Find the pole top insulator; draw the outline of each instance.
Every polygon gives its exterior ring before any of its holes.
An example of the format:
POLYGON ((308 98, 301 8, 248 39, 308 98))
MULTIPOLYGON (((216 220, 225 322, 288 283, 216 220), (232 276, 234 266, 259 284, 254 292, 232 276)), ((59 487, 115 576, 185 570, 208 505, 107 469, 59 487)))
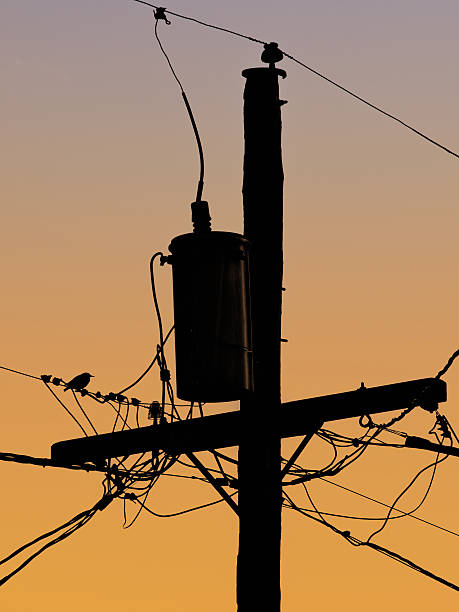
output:
POLYGON ((270 67, 274 68, 274 64, 282 60, 284 56, 283 55, 282 51, 278 48, 278 44, 275 42, 272 42, 264 44, 264 50, 261 55, 261 59, 263 63, 268 63, 270 67))
POLYGON ((207 201, 196 201, 191 204, 192 215, 193 233, 200 234, 207 233, 211 232, 211 217, 209 211, 209 206, 207 201))

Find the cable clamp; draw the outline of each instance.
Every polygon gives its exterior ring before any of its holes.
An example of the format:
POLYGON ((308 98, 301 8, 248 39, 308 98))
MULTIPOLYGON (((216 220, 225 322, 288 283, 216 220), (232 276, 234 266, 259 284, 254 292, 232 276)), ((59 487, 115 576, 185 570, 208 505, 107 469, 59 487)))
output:
POLYGON ((45 383, 49 383, 51 380, 51 375, 47 375, 43 374, 40 378, 45 383))
POLYGON ((164 266, 167 262, 168 263, 170 264, 172 261, 172 256, 168 256, 163 254, 161 254, 160 259, 160 266, 164 266))
POLYGON ((166 24, 166 25, 170 25, 171 23, 167 18, 165 14, 167 8, 163 7, 158 7, 152 12, 154 12, 154 16, 157 21, 160 20, 164 20, 166 24))
POLYGON ((94 509, 102 511, 103 510, 112 502, 114 498, 114 494, 108 494, 103 497, 95 504, 94 509))

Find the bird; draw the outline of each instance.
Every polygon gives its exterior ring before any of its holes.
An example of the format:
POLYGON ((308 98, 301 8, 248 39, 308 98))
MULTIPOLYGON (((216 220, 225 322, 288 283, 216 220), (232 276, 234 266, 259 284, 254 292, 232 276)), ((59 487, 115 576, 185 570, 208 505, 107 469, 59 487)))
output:
POLYGON ((64 389, 64 392, 70 389, 80 391, 88 385, 92 376, 89 372, 85 372, 76 376, 66 384, 66 389, 64 389))

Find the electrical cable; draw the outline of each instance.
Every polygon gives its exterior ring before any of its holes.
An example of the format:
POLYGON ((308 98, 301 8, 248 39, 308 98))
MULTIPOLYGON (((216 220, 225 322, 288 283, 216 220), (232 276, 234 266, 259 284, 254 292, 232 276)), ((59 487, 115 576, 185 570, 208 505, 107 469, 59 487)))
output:
MULTIPOLYGON (((215 505, 225 501, 224 498, 220 498, 212 502, 204 504, 181 511, 175 513, 167 514, 160 514, 153 511, 142 503, 140 500, 135 500, 140 504, 141 504, 143 509, 156 517, 163 518, 169 518, 179 516, 188 513, 215 505)), ((238 492, 237 491, 229 495, 230 497, 234 497, 238 492)))
POLYGON ((364 546, 371 548, 415 570, 432 579, 445 585, 454 590, 459 591, 459 586, 429 571, 396 552, 370 542, 362 541, 351 535, 350 531, 344 531, 340 530, 328 522, 307 513, 297 506, 290 497, 287 496, 289 504, 283 503, 287 508, 295 510, 301 514, 327 527, 336 533, 340 535, 355 547, 364 546))
MULTIPOLYGON (((58 463, 48 458, 34 457, 12 453, 0 452, 0 461, 12 462, 20 464, 33 465, 44 467, 51 467, 90 472, 108 473, 111 469, 97 467, 92 464, 75 465, 58 463)), ((395 507, 338 483, 332 481, 322 477, 319 479, 327 483, 382 506, 401 513, 401 516, 406 516, 455 536, 459 537, 459 533, 453 531, 395 507)), ((330 513, 322 511, 320 512, 326 516, 331 516, 339 518, 366 520, 384 520, 384 518, 362 517, 330 513)), ((201 476, 163 473, 162 476, 177 478, 197 480, 204 482, 208 481, 201 476)), ((237 464, 237 461, 214 450, 213 454, 218 455, 228 461, 237 464)), ((195 468, 191 464, 186 467, 195 468)), ((313 510, 303 509, 310 512, 313 510)))
POLYGON ((355 495, 363 498, 385 507, 389 509, 391 508, 395 511, 399 512, 408 517, 429 525, 436 528, 446 532, 452 535, 459 537, 459 533, 457 533, 439 525, 426 520, 419 517, 411 513, 408 513, 398 508, 393 505, 392 506, 381 501, 349 488, 341 484, 332 481, 322 477, 319 477, 322 481, 342 489, 355 495))
POLYGON ((161 50, 166 59, 172 73, 180 88, 182 97, 191 123, 197 144, 200 164, 200 173, 197 190, 196 202, 201 202, 204 180, 204 158, 202 145, 199 133, 191 107, 181 82, 177 75, 167 54, 162 44, 157 31, 159 18, 157 17, 157 13, 155 12, 156 21, 154 31, 155 36, 161 50))
MULTIPOLYGON (((124 393, 132 388, 140 382, 151 369, 157 360, 157 353, 152 361, 148 366, 144 372, 132 383, 118 392, 118 395, 124 393)), ((169 330, 165 337, 163 346, 166 344, 170 336, 175 328, 174 324, 169 330)))
POLYGON ((441 378, 449 369, 455 360, 459 355, 459 349, 458 349, 451 355, 446 364, 436 375, 435 378, 441 378))
POLYGON ((95 434, 96 435, 98 435, 98 433, 92 422, 83 408, 77 397, 74 389, 71 389, 75 401, 83 414, 91 427, 95 434))
MULTIPOLYGON (((308 65, 304 63, 285 51, 280 49, 284 56, 330 84, 381 114, 391 119, 419 136, 432 144, 458 159, 459 159, 459 154, 443 145, 437 141, 429 137, 424 133, 403 121, 395 115, 388 112, 335 81, 308 65)), ((216 30, 220 31, 254 42, 258 44, 267 45, 266 41, 260 40, 226 28, 218 26, 187 16, 171 11, 167 9, 163 9, 164 13, 216 30)), ((150 3, 140 0, 131 0, 134 2, 152 7, 156 10, 160 8, 150 3)))
POLYGON ((0 579, 0 587, 2 586, 14 576, 23 569, 34 559, 47 549, 70 536, 76 531, 82 527, 90 520, 91 520, 98 510, 102 510, 106 508, 119 493, 109 495, 105 493, 102 497, 93 507, 88 510, 81 512, 65 523, 54 529, 45 533, 20 547, 8 555, 0 561, 0 565, 5 563, 33 545, 65 529, 60 535, 45 544, 31 555, 11 572, 0 579))
POLYGON ((38 380, 41 380, 41 378, 24 372, 15 370, 4 366, 0 366, 0 369, 19 374, 23 376, 38 380))
MULTIPOLYGON (((163 332, 163 328, 156 290, 154 276, 154 271, 153 266, 155 259, 159 256, 163 256, 163 252, 157 252, 150 258, 150 275, 151 285, 155 309, 157 317, 159 331, 160 341, 160 353, 162 357, 163 351, 164 341, 163 332)), ((156 354, 156 361, 158 357, 158 353, 156 354)))
POLYGON ((60 399, 54 392, 49 385, 49 384, 43 381, 45 385, 54 397, 70 416, 77 424, 78 426, 82 431, 85 436, 88 437, 87 433, 83 427, 72 413, 60 399))
POLYGON ((381 527, 375 531, 366 539, 369 543, 371 539, 379 533, 381 533, 386 526, 392 512, 396 504, 411 487, 421 475, 427 470, 433 467, 432 474, 426 491, 421 500, 414 509, 404 515, 408 515, 418 510, 426 499, 433 483, 437 468, 439 464, 447 459, 449 455, 445 455, 443 458, 439 459, 440 454, 438 451, 435 461, 424 467, 414 476, 410 482, 397 497, 393 503, 381 527))

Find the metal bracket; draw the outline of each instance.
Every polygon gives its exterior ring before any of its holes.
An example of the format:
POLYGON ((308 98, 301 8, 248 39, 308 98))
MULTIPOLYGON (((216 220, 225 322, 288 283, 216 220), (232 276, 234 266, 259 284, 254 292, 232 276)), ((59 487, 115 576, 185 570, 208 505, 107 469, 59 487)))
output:
POLYGON ((238 506, 232 498, 216 480, 210 472, 192 452, 185 453, 188 458, 199 470, 203 475, 215 489, 222 497, 237 515, 239 516, 239 511, 238 506))
POLYGON ((281 469, 281 480, 285 477, 288 472, 290 468, 295 462, 302 452, 313 436, 323 425, 324 421, 318 420, 311 424, 310 429, 298 446, 287 462, 285 466, 281 469))

